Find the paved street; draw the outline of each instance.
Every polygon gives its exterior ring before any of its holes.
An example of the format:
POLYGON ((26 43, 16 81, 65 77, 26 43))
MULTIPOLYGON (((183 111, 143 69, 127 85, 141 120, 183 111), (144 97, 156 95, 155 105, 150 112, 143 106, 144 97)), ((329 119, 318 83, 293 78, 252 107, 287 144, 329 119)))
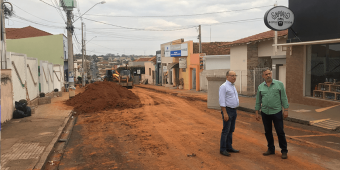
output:
POLYGON ((285 121, 285 130, 288 142, 288 160, 282 160, 277 140, 275 137, 276 154, 268 157, 262 156, 262 152, 266 151, 266 142, 262 123, 256 121, 254 115, 239 110, 237 119, 233 145, 236 149, 240 149, 240 153, 232 154, 230 158, 219 154, 219 145, 222 123, 220 111, 206 108, 206 102, 189 98, 182 98, 172 95, 135 87, 132 91, 138 95, 143 104, 141 108, 116 111, 106 111, 79 115, 63 157, 59 166, 60 170, 75 169, 203 169, 304 169, 337 169, 340 165, 338 157, 340 153, 340 137, 339 133, 317 127, 309 126, 285 121))

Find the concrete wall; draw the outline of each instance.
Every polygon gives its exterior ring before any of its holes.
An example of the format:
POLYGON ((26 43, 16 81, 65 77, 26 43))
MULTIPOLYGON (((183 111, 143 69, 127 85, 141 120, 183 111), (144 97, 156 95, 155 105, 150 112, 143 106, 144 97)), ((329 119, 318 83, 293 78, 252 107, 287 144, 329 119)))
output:
POLYGON ((143 63, 145 64, 145 77, 143 78, 148 79, 148 84, 154 84, 154 82, 152 78, 152 72, 155 71, 155 65, 151 62, 147 62, 143 63), (151 68, 151 72, 149 72, 149 68, 151 68))
POLYGON ((206 66, 205 70, 209 70, 224 69, 230 69, 230 55, 217 55, 215 56, 206 56, 205 61, 206 66))
POLYGON ((12 70, 8 69, 4 70, 3 68, 1 71, 1 123, 3 123, 7 121, 12 119, 13 111, 14 111, 13 98, 13 93, 12 74, 12 70))
POLYGON ((220 109, 219 100, 219 87, 226 81, 226 77, 224 76, 215 76, 211 77, 207 77, 208 81, 208 88, 207 107, 213 109, 220 109))
POLYGON ((226 72, 230 69, 217 69, 215 70, 203 70, 200 74, 200 90, 203 91, 207 91, 208 89, 208 82, 207 77, 212 77, 216 76, 221 77, 226 76, 226 72))
POLYGON ((6 68, 11 69, 12 80, 13 88, 13 104, 14 106, 14 101, 18 101, 22 99, 26 99, 26 91, 25 84, 27 80, 27 65, 26 60, 27 56, 25 54, 21 54, 9 52, 8 51, 7 56, 9 56, 10 60, 8 63, 9 64, 6 68))
MULTIPOLYGON (((273 40, 262 41, 258 43, 258 57, 270 56, 279 55, 286 55, 286 51, 282 51, 282 46, 277 49, 277 53, 275 55, 274 51, 274 47, 272 45, 274 44, 274 40, 272 39, 273 40)), ((286 38, 282 38, 278 39, 278 44, 285 43, 286 43, 286 38)))
POLYGON ((59 89, 57 90, 61 91, 61 87, 63 87, 63 83, 62 76, 63 78, 62 74, 63 75, 61 71, 62 70, 60 65, 53 65, 53 70, 52 74, 53 82, 53 90, 55 89, 59 89))
POLYGON ((26 67, 27 77, 27 87, 30 101, 38 97, 39 95, 39 85, 38 68, 38 60, 35 58, 27 58, 27 65, 30 67, 26 67))
POLYGON ((51 82, 51 81, 48 74, 48 62, 46 61, 40 61, 40 76, 41 92, 43 93, 47 93, 51 92, 49 90, 49 85, 51 82))
POLYGON ((48 75, 50 81, 49 86, 49 92, 52 92, 54 90, 54 86, 53 83, 54 85, 53 72, 53 64, 52 63, 48 63, 48 71, 47 72, 49 73, 45 73, 48 75))
POLYGON ((247 70, 247 45, 243 45, 239 46, 236 46, 230 47, 230 70, 247 70))
POLYGON ((39 65, 41 60, 49 61, 50 63, 63 65, 64 61, 64 35, 60 34, 58 35, 54 35, 35 37, 30 38, 14 39, 10 39, 6 40, 7 44, 7 51, 26 54, 28 56, 26 57, 37 58, 39 63, 39 65))

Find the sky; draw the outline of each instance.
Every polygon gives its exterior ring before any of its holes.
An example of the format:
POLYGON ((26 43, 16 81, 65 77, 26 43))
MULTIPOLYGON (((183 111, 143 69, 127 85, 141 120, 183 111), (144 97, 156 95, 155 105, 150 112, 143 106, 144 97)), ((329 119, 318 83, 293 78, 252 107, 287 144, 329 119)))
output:
MULTIPOLYGON (((201 25, 202 38, 202 42, 224 42, 233 41, 270 30, 265 25, 263 19, 265 12, 274 6, 275 3, 280 6, 288 6, 288 0, 171 0, 104 0, 105 4, 101 4, 102 0, 77 0, 77 8, 73 9, 75 33, 73 37, 74 49, 74 54, 81 54, 81 22, 83 21, 85 25, 84 33, 86 42, 86 55, 104 55, 109 53, 119 55, 155 55, 161 44, 182 38, 186 41, 191 40, 198 43, 198 25, 201 25), (82 20, 77 18, 82 14, 82 20)), ((67 35, 66 28, 66 13, 59 6, 59 0, 6 0, 13 4, 14 15, 6 20, 5 28, 20 28, 28 26, 34 27, 52 34, 62 34, 67 35)))

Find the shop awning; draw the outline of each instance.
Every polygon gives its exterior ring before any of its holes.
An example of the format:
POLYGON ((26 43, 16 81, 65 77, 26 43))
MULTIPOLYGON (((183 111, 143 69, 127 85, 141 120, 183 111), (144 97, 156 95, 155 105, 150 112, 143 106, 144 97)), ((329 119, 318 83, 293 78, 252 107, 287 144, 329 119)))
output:
POLYGON ((173 68, 179 68, 179 63, 177 62, 175 63, 170 63, 167 67, 168 71, 169 70, 173 68))
POLYGON ((290 53, 291 56, 292 54, 292 48, 289 48, 293 46, 304 45, 308 45, 323 44, 340 43, 340 39, 330 39, 328 40, 324 40, 314 41, 298 42, 292 43, 276 44, 271 45, 274 46, 279 46, 286 47, 286 50, 282 49, 284 51, 288 50, 290 53))
POLYGON ((322 44, 338 43, 340 43, 340 39, 329 39, 331 40, 326 40, 314 41, 298 42, 292 43, 276 44, 271 45, 273 46, 290 46, 303 45, 307 45, 322 44))

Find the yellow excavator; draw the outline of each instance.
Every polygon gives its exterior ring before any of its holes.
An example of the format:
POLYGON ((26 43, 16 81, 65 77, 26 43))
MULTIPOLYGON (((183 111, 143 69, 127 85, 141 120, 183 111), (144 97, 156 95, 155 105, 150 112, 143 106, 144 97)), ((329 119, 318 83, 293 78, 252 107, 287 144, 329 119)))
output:
POLYGON ((126 67, 128 66, 125 66, 125 69, 121 70, 119 74, 116 70, 113 69, 113 68, 109 70, 106 70, 106 75, 104 77, 104 81, 111 81, 116 82, 120 85, 124 87, 131 88, 133 88, 133 76, 131 70, 126 67))

